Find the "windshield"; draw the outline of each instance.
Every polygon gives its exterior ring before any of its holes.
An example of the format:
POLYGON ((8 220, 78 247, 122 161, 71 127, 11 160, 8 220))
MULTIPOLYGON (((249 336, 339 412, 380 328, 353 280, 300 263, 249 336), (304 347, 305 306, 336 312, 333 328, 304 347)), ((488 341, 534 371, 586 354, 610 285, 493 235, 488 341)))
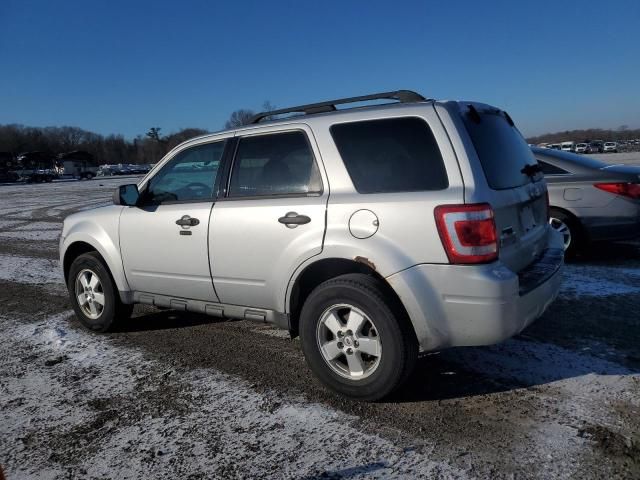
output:
POLYGON ((523 173, 523 168, 527 165, 536 165, 536 161, 527 143, 505 112, 492 108, 476 108, 472 106, 461 104, 462 117, 483 168, 488 183, 491 188, 496 190, 514 188, 530 183, 530 177, 523 173))

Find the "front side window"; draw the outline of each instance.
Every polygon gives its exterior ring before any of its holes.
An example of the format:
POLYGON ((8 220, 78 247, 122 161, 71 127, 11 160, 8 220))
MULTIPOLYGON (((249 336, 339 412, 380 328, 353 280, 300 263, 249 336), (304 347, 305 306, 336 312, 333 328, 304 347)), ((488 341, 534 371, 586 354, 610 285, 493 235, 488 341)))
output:
POLYGON ((254 136, 240 138, 230 180, 229 197, 318 194, 322 192, 322 181, 306 136, 302 131, 295 131, 254 136))
POLYGON ((162 168, 155 176, 151 178, 144 194, 144 204, 156 205, 175 202, 193 202, 210 201, 214 199, 214 188, 224 149, 225 141, 221 141, 213 143, 195 146, 184 150, 179 153, 166 164, 162 168))
POLYGON ((330 131, 348 172, 357 191, 362 194, 439 190, 448 188, 448 179, 441 153, 431 130, 425 121, 415 117, 385 119, 336 124, 331 127, 330 131))

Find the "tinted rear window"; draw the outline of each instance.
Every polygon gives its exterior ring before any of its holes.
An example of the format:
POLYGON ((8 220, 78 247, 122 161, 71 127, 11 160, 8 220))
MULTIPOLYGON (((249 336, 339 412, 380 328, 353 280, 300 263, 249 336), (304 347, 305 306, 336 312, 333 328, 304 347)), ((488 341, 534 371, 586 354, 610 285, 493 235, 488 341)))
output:
POLYGON ((440 190, 448 188, 448 179, 441 154, 431 130, 425 121, 414 117, 406 117, 346 123, 333 125, 330 130, 337 147, 356 189, 360 193, 379 193, 440 190))
POLYGON ((496 109, 477 109, 477 116, 464 105, 462 112, 463 119, 483 168, 488 183, 491 188, 496 190, 514 188, 527 184, 531 179, 521 171, 527 164, 534 165, 536 161, 528 145, 516 127, 510 124, 505 113, 496 109))

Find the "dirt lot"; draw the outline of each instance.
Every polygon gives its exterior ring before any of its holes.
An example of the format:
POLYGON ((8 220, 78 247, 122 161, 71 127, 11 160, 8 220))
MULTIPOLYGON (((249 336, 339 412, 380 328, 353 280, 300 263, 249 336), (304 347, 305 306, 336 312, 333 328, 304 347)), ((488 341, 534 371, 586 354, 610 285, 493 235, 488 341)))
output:
POLYGON ((70 213, 108 203, 114 186, 131 180, 107 179, 85 182, 0 186, 0 433, 0 461, 8 478, 495 478, 640 478, 640 253, 640 244, 631 242, 599 247, 566 269, 562 294, 544 317, 518 337, 494 347, 454 349, 424 356, 408 386, 387 402, 375 404, 353 403, 327 392, 311 377, 297 342, 275 328, 251 323, 225 321, 179 312, 140 308, 121 333, 94 335, 81 329, 71 312, 57 262, 57 240, 63 218, 70 213))

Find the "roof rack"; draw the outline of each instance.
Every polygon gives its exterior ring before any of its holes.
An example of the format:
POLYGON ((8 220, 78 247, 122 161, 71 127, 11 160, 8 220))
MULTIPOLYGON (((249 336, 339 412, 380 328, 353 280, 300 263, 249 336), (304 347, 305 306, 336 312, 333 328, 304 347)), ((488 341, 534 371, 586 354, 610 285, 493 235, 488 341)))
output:
POLYGON ((267 117, 289 113, 296 113, 311 114, 328 112, 337 110, 336 105, 360 102, 382 99, 396 100, 401 103, 408 103, 426 101, 427 99, 418 93, 408 90, 399 90, 397 91, 385 92, 362 96, 339 99, 276 110, 258 113, 250 119, 250 124, 255 124, 267 117))

